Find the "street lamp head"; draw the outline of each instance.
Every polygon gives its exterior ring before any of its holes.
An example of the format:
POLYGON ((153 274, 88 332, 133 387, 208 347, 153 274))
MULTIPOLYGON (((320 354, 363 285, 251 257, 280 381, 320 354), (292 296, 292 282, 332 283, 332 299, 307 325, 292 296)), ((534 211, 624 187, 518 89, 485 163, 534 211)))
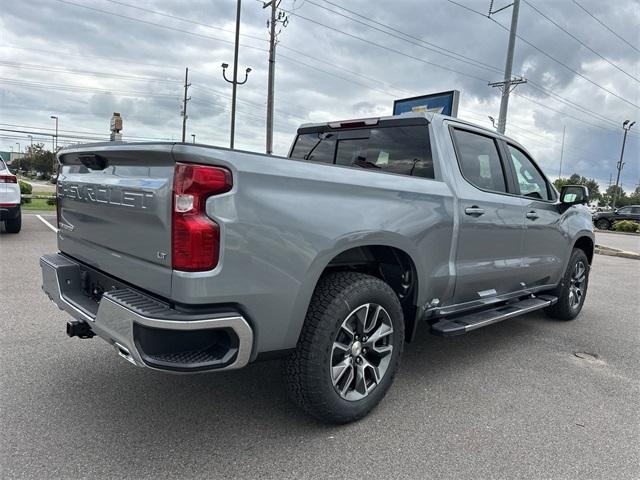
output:
POLYGON ((221 65, 223 69, 229 68, 227 67, 229 66, 228 63, 222 63, 222 65, 221 65))
POLYGON ((628 128, 630 129, 636 122, 637 121, 633 121, 633 122, 629 124, 628 128))
POLYGON ((52 119, 58 119, 58 117, 57 116, 53 116, 53 115, 49 117, 52 119))
POLYGON ((623 127, 624 127, 630 122, 629 120, 625 120, 623 123, 623 127))
POLYGON ((249 74, 252 70, 251 68, 246 68, 246 74, 249 74))

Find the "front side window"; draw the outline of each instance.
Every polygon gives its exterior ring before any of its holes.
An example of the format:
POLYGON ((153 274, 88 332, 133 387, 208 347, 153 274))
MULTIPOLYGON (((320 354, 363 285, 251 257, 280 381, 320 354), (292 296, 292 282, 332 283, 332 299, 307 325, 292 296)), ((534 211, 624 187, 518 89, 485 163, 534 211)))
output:
POLYGON ((291 154, 292 158, 330 163, 338 165, 371 169, 412 176, 417 176, 433 179, 435 175, 428 130, 428 126, 409 126, 405 127, 388 127, 319 134, 304 134, 299 136, 291 154), (320 140, 322 135, 330 137, 320 140))
POLYGON ((631 212, 631 208, 629 207, 625 207, 618 209, 618 213, 621 214, 630 214, 631 212))
POLYGON ((521 150, 511 145, 508 145, 511 161, 514 167, 517 177, 518 184, 521 195, 536 199, 546 200, 550 200, 549 192, 546 181, 538 169, 533 163, 531 159, 521 150))
POLYGON ((458 157, 459 164, 463 175, 468 182, 481 189, 499 192, 506 192, 506 185, 505 178, 496 143, 493 138, 486 136, 463 130, 454 130, 454 134, 458 157))

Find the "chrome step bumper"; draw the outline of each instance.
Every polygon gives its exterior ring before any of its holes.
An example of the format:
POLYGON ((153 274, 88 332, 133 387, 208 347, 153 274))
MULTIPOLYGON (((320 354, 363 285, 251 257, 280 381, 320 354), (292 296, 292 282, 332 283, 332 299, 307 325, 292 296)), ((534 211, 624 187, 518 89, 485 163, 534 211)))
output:
POLYGON ((52 301, 78 321, 86 322, 94 333, 113 345, 118 354, 134 365, 170 372, 185 373, 238 369, 248 364, 253 346, 253 331, 244 317, 237 312, 226 310, 206 313, 184 313, 148 295, 133 289, 62 254, 50 254, 40 258, 44 291, 52 301), (97 276, 109 285, 98 303, 83 292, 83 277, 89 274, 97 276))

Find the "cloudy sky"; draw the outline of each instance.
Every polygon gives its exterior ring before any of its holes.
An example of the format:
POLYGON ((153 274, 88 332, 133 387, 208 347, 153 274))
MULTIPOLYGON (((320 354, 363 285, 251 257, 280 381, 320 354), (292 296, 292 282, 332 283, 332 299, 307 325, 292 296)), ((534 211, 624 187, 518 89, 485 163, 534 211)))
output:
MULTIPOLYGON (((191 83, 187 135, 196 134, 198 142, 227 146, 229 134, 230 85, 222 79, 220 63, 233 64, 234 0, 27 0, 3 2, 0 24, 0 129, 0 150, 23 148, 31 139, 6 129, 33 131, 36 141, 55 126, 51 114, 60 118, 61 145, 106 136, 112 111, 122 112, 125 139, 180 140, 181 131, 181 102, 185 67, 189 67, 191 83)), ((486 83, 502 79, 511 12, 510 8, 486 19, 489 0, 349 0, 282 0, 281 7, 290 13, 288 24, 279 37, 276 83, 275 151, 285 155, 299 123, 391 114, 393 99, 452 89, 461 90, 460 117, 490 127, 488 116, 498 117, 499 92, 486 83)), ((522 0, 513 72, 530 82, 517 87, 510 103, 507 133, 527 146, 550 176, 558 176, 563 128, 567 126, 562 175, 574 172, 597 179, 605 189, 620 153, 623 120, 640 120, 640 2, 633 0, 522 0)), ((243 0, 239 70, 252 67, 248 82, 239 88, 235 147, 264 152, 268 47, 266 22, 269 15, 258 0, 243 0)), ((626 191, 640 183, 640 121, 628 137, 622 183, 626 191)), ((494 2, 494 9, 509 4, 509 0, 494 2)))

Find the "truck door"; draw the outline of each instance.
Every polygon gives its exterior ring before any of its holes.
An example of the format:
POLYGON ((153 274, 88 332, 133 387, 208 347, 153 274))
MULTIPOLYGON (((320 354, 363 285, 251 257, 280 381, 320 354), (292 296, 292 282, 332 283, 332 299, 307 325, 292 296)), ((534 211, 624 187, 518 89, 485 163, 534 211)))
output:
POLYGON ((456 280, 453 303, 490 302, 492 298, 522 289, 522 249, 524 225, 522 218, 525 200, 507 193, 511 190, 497 139, 482 131, 456 127, 451 129, 459 169, 455 174, 458 194, 459 228, 455 266, 456 270, 456 280))
POLYGON ((508 158, 508 167, 512 169, 516 185, 517 192, 525 202, 525 207, 523 213, 523 220, 525 227, 523 247, 523 280, 527 288, 556 284, 563 272, 563 266, 571 249, 561 227, 562 217, 556 201, 556 193, 530 156, 521 148, 510 143, 506 143, 505 153, 508 158))

